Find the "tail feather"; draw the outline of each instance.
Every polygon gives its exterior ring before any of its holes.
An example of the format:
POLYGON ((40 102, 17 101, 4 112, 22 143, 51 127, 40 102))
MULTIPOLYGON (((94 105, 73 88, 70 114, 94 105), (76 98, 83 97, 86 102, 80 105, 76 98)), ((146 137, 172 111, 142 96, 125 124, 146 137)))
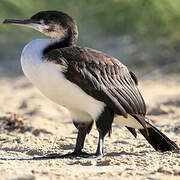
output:
POLYGON ((147 136, 146 129, 139 129, 140 132, 145 138, 152 146, 155 150, 163 152, 168 151, 170 151, 179 150, 178 146, 164 134, 161 132, 149 122, 150 121, 145 118, 145 119, 147 126, 148 134, 147 136))
POLYGON ((137 135, 137 134, 135 129, 130 127, 126 127, 132 134, 136 139, 137 135))

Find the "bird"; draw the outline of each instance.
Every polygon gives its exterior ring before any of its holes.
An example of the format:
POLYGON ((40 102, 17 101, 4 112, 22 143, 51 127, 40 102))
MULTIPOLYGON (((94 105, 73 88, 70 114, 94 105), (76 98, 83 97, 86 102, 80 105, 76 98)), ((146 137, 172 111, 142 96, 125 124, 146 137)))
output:
POLYGON ((76 22, 71 16, 64 12, 50 10, 52 11, 40 11, 28 19, 19 20, 15 19, 5 19, 2 23, 22 26, 34 29, 49 37, 50 38, 37 39, 33 40, 26 45, 23 50, 21 56, 21 65, 25 75, 44 95, 57 104, 63 106, 69 110, 74 126, 78 129, 76 143, 73 152, 62 155, 62 157, 88 157, 92 155, 83 151, 84 143, 86 136, 91 130, 95 122, 99 135, 97 149, 93 156, 99 157, 104 155, 104 139, 106 135, 111 134, 112 128, 112 123, 117 123, 122 126, 125 126, 134 137, 137 137, 137 129, 155 150, 162 152, 179 150, 178 146, 164 134, 159 130, 155 126, 147 116, 147 110, 145 102, 138 88, 138 77, 117 59, 102 52, 88 47, 83 47, 76 45, 78 38, 78 30, 76 22))

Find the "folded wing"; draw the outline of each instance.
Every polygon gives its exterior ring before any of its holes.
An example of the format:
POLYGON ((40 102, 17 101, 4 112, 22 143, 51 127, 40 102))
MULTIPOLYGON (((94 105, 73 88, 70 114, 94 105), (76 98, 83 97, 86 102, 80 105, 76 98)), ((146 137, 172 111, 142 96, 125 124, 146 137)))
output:
MULTIPOLYGON (((88 94, 98 100, 103 102, 113 110, 117 114, 126 117, 130 114, 131 115, 146 115, 146 107, 143 99, 137 87, 137 79, 135 75, 131 72, 121 63, 116 59, 100 52, 89 48, 77 47, 70 47, 53 50, 46 54, 46 60, 51 61, 57 64, 66 65, 66 69, 64 72, 64 74, 68 80, 76 84, 88 94)), ((145 123, 141 122, 144 127, 145 123)))

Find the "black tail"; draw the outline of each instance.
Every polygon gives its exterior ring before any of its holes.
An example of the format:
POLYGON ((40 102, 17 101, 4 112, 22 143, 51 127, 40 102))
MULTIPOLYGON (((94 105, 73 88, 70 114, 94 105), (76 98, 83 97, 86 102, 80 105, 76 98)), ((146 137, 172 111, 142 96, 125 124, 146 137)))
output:
POLYGON ((145 118, 146 124, 147 124, 148 136, 146 130, 144 129, 139 129, 140 132, 145 138, 152 146, 155 150, 163 152, 168 151, 170 151, 179 150, 178 146, 164 134, 161 132, 155 127, 145 118))

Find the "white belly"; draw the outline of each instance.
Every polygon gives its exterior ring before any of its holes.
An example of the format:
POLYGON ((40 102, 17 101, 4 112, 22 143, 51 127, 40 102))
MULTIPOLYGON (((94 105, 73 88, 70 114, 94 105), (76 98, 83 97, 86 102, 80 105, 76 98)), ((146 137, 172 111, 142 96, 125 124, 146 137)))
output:
POLYGON ((104 103, 96 100, 87 94, 81 89, 76 85, 65 79, 65 78, 62 72, 62 68, 58 65, 54 64, 50 62, 42 62, 42 51, 47 45, 51 43, 51 40, 47 39, 39 39, 31 41, 29 44, 27 44, 23 50, 21 58, 21 62, 24 73, 27 77, 43 94, 56 103, 65 107, 71 111, 74 120, 81 121, 89 121, 92 119, 96 120, 100 114, 103 110, 105 105, 104 103))

